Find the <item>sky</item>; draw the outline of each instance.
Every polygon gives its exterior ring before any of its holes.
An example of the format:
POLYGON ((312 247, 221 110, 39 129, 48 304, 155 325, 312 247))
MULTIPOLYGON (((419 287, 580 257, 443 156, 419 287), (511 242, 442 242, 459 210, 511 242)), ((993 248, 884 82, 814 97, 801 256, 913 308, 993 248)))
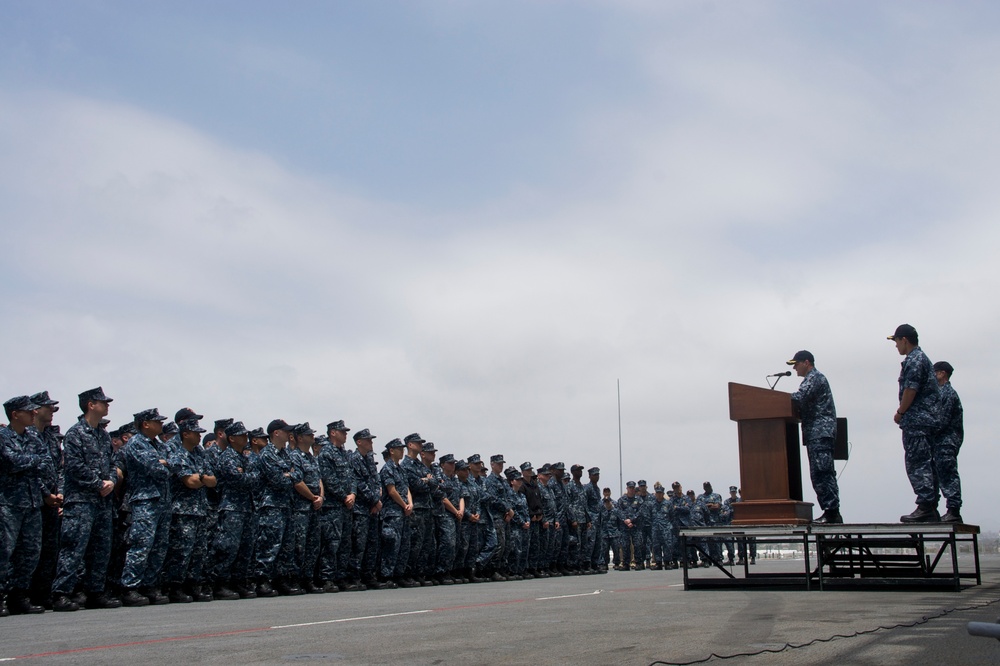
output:
MULTIPOLYGON (((894 522, 914 508, 895 413, 900 357, 887 337, 904 321, 915 326, 928 357, 955 365, 954 385, 965 406, 966 441, 959 459, 967 521, 995 531, 996 408, 998 360, 988 345, 998 329, 1000 218, 1000 8, 989 2, 500 2, 72 2, 0 0, 0 294, 4 303, 0 387, 6 397, 46 390, 63 403, 55 422, 66 428, 76 421, 76 394, 100 384, 111 397, 112 428, 154 405, 167 415, 186 405, 211 419, 233 417, 254 428, 276 418, 322 426, 337 418, 377 434, 376 444, 417 431, 446 453, 596 466, 617 495, 620 480, 679 481, 687 488, 740 485, 736 424, 728 419, 728 382, 762 386, 798 349, 812 350, 850 427, 851 459, 837 464, 846 522, 894 522)), ((793 392, 800 379, 783 378, 776 389, 793 392)), ((805 500, 816 501, 804 469, 805 500)))

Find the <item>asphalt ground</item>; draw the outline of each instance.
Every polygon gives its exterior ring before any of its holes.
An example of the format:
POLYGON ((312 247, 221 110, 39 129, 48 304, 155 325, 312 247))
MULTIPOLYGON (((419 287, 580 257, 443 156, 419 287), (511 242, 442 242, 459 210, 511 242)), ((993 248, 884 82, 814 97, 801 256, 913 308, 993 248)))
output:
MULTIPOLYGON (((0 620, 0 659, 42 664, 289 664, 637 664, 672 663, 804 664, 941 665, 1000 662, 1000 641, 967 635, 967 621, 995 622, 1000 614, 1000 555, 982 556, 983 585, 965 587, 962 592, 683 590, 681 571, 611 572, 605 575, 293 597, 9 617, 0 620)), ((758 560, 755 571, 788 570, 790 561, 758 560)), ((962 569, 971 569, 971 556, 963 556, 962 569)))

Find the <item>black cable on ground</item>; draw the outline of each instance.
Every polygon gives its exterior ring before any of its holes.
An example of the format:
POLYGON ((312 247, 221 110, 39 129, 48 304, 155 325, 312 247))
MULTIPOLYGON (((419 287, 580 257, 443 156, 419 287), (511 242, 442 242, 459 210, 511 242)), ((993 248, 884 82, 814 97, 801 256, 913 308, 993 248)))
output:
POLYGON ((712 660, 724 660, 739 657, 750 657, 768 653, 776 654, 789 650, 804 648, 817 643, 825 643, 840 639, 846 639, 902 628, 912 628, 953 613, 980 609, 998 603, 1000 599, 994 599, 989 601, 969 606, 946 609, 936 614, 922 617, 914 622, 891 625, 883 625, 872 629, 854 632, 850 634, 837 634, 824 638, 817 638, 805 643, 798 644, 786 643, 780 648, 764 648, 757 651, 721 655, 713 653, 704 658, 685 662, 653 661, 649 666, 689 666, 708 662, 712 660))

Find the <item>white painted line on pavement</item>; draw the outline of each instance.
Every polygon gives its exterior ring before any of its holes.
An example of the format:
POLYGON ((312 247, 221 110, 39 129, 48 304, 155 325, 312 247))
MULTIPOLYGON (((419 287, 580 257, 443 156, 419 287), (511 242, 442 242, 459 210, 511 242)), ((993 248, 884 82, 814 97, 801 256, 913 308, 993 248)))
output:
POLYGON ((369 616, 364 616, 336 619, 304 623, 275 626, 270 627, 271 630, 294 628, 355 621, 377 619, 402 616, 427 613, 434 612, 429 610, 420 610, 369 616))
POLYGON ((574 594, 558 596, 538 598, 535 599, 536 601, 551 600, 571 598, 579 597, 592 596, 598 595, 603 591, 599 589, 591 593, 574 594))

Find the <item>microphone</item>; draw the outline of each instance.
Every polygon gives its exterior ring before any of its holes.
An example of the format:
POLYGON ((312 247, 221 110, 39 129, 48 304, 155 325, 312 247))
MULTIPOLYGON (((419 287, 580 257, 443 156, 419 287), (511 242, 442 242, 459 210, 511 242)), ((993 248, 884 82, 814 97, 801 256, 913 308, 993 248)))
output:
POLYGON ((784 372, 778 373, 770 375, 767 376, 769 377, 783 377, 792 375, 791 371, 786 371, 784 372))

